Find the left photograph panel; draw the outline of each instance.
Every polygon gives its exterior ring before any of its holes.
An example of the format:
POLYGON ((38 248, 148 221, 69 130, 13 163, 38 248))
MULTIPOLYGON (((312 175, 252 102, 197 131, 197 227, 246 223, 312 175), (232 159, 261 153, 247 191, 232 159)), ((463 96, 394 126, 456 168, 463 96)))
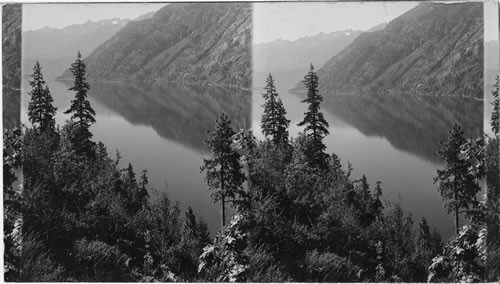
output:
MULTIPOLYGON (((212 177, 222 171, 217 163, 237 132, 251 127, 252 101, 251 85, 252 3, 176 3, 50 4, 4 4, 2 12, 3 48, 4 202, 5 281, 128 281, 198 281, 199 256, 216 235, 222 224, 228 223, 237 209, 231 200, 241 198, 246 188, 244 175, 233 192, 221 193, 217 179, 212 177)), ((238 160, 233 160, 238 164, 230 166, 243 170, 238 160)))

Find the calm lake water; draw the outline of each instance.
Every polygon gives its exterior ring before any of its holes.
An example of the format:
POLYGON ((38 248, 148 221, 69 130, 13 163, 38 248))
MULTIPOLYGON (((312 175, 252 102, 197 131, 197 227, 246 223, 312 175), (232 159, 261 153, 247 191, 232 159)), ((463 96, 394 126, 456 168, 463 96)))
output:
MULTIPOLYGON (((121 166, 125 167, 131 162, 137 174, 143 169, 148 170, 151 185, 160 191, 167 191, 171 200, 180 202, 181 208, 192 206, 196 215, 204 218, 213 234, 220 227, 219 206, 211 201, 210 194, 200 173, 202 158, 208 154, 203 142, 207 131, 213 129, 217 116, 223 111, 229 114, 235 129, 251 127, 257 137, 261 140, 260 125, 263 100, 261 94, 265 80, 263 75, 254 77, 254 88, 251 92, 233 88, 186 86, 171 84, 137 86, 125 84, 91 84, 89 99, 96 112, 97 123, 91 127, 95 141, 103 141, 112 155, 118 150, 122 157, 121 166)), ((447 131, 455 121, 461 122, 467 135, 476 136, 483 132, 483 102, 472 99, 423 97, 410 98, 361 96, 326 97, 321 109, 330 125, 330 135, 324 139, 328 152, 335 152, 346 166, 348 160, 354 167, 353 178, 358 179, 365 173, 370 185, 374 185, 376 181, 382 181, 384 199, 401 202, 405 210, 412 212, 416 224, 423 216, 447 238, 453 231, 453 219, 445 213, 441 198, 433 182, 437 167, 442 166, 436 158, 439 141, 447 137, 447 131)), ((291 121, 290 135, 295 136, 302 129, 295 125, 302 120, 307 105, 300 102, 302 97, 288 92, 302 77, 295 74, 275 74, 276 85, 291 121)), ((69 108, 73 93, 67 90, 69 86, 50 78, 46 78, 58 110, 57 123, 61 125, 70 117, 62 113, 69 108)), ((28 125, 26 113, 29 98, 27 94, 29 76, 23 79, 22 102, 22 122, 28 125)))

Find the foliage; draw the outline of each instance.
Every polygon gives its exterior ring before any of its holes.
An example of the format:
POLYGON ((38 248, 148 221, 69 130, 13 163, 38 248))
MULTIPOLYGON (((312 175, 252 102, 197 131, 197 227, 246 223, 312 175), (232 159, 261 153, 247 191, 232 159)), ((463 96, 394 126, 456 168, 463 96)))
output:
POLYGON ((480 229, 473 225, 467 225, 462 227, 459 233, 447 243, 442 253, 434 258, 429 269, 430 272, 428 281, 433 282, 478 282, 484 280, 484 271, 486 259, 485 243, 486 229, 480 229))
POLYGON ((266 81, 266 86, 263 88, 267 91, 263 95, 265 102, 263 106, 264 110, 261 120, 261 125, 262 131, 265 136, 271 136, 273 143, 277 145, 281 143, 286 144, 288 143, 288 128, 290 121, 285 117, 286 111, 280 98, 278 98, 278 94, 274 85, 274 81, 270 73, 266 81))
POLYGON ((120 252, 120 251, 117 247, 109 245, 101 241, 89 241, 84 238, 79 240, 75 243, 75 258, 78 265, 79 275, 80 273, 82 281, 94 281, 98 280, 103 281, 123 281, 122 276, 126 275, 127 267, 126 265, 128 256, 120 252))
POLYGON ((307 272, 307 274, 312 278, 307 281, 318 282, 341 282, 357 280, 357 273, 360 267, 356 267, 345 258, 340 257, 336 254, 327 252, 323 253, 319 253, 315 250, 312 252, 307 253, 305 261, 307 272))
POLYGON ((15 255, 16 263, 14 271, 9 271, 6 275, 5 280, 10 281, 33 282, 31 281, 42 282, 56 282, 61 280, 64 272, 61 266, 58 266, 54 261, 52 257, 47 251, 39 237, 36 234, 23 232, 18 228, 15 232, 16 246, 10 250, 15 255))
POLYGON ((241 282, 247 280, 248 256, 243 252, 248 245, 248 237, 246 231, 246 216, 238 214, 232 218, 231 222, 218 233, 213 245, 206 246, 200 256, 201 263, 198 270, 204 273, 209 281, 236 282, 241 282))
POLYGON ((265 246, 252 247, 248 246, 245 252, 249 257, 248 271, 247 272, 248 277, 247 281, 252 282, 290 282, 291 278, 286 274, 283 266, 277 263, 270 249, 263 247, 265 246))

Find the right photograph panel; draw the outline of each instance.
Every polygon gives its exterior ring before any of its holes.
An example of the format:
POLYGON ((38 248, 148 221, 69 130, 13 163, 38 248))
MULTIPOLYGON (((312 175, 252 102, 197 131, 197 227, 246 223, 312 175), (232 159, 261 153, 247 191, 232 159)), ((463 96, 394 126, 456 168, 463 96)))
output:
MULTIPOLYGON (((498 117, 492 114, 499 88, 495 80, 498 71, 498 27, 486 27, 484 15, 487 3, 378 2, 342 3, 254 3, 253 24, 253 93, 252 124, 255 135, 261 139, 276 137, 280 117, 288 122, 293 155, 285 173, 295 175, 294 183, 284 190, 299 212, 297 197, 303 198, 313 177, 298 174, 308 172, 307 166, 321 165, 322 157, 330 156, 328 160, 330 173, 314 181, 323 182, 329 178, 338 180, 325 186, 322 195, 315 191, 316 197, 329 200, 316 208, 319 220, 330 223, 324 239, 325 251, 347 256, 346 260, 355 262, 356 253, 363 254, 364 260, 370 259, 359 246, 373 247, 374 274, 366 277, 374 281, 388 281, 393 277, 399 281, 460 281, 456 269, 450 266, 452 250, 464 245, 466 234, 478 241, 482 225, 492 220, 484 217, 498 208, 498 146, 498 117), (419 259, 413 268, 407 266, 411 259, 419 259), (392 265, 382 264, 381 259, 391 259, 392 265), (333 164, 338 174, 331 174, 333 164)), ((490 226, 488 233, 489 255, 485 270, 469 271, 468 278, 484 279, 496 273, 494 267, 499 264, 494 247, 498 247, 498 227, 490 226)), ((309 261, 319 261, 321 253, 308 251, 309 261)))

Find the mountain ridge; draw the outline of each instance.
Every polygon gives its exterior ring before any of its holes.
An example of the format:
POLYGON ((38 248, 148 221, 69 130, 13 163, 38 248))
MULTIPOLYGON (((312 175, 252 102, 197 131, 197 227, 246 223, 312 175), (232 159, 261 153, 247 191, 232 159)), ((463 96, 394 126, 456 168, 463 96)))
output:
MULTIPOLYGON (((392 21, 382 30, 361 34, 349 45, 327 62, 317 72, 320 82, 320 91, 325 94, 345 93, 368 94, 374 93, 385 94, 414 94, 455 95, 481 97, 483 92, 483 26, 482 3, 441 4, 437 3, 422 3, 392 21)), ((299 82, 295 90, 304 89, 299 82)))
POLYGON ((355 30, 344 30, 342 31, 336 31, 328 33, 320 33, 310 36, 305 36, 295 40, 287 40, 279 39, 272 41, 253 45, 253 70, 257 72, 281 72, 307 68, 310 63, 320 66, 324 64, 332 55, 340 51, 355 39, 363 31, 355 30), (290 60, 291 57, 295 60, 290 60))
MULTIPOLYGON (((251 43, 251 5, 244 3, 174 3, 166 6, 156 12, 151 18, 136 22, 131 22, 117 33, 94 50, 89 56, 84 59, 87 65, 88 79, 96 81, 154 81, 177 82, 193 84, 234 86, 249 87, 251 83, 250 57, 251 43)), ((58 80, 69 79, 70 74, 66 71, 58 80)))

